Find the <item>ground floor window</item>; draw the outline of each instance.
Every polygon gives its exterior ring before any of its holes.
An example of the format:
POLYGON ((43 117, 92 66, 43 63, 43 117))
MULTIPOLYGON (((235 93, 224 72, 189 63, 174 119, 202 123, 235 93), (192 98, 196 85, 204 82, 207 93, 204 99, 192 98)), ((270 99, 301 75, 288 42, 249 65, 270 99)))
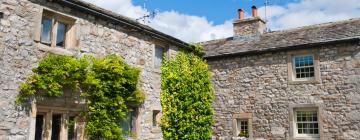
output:
POLYGON ((233 122, 233 132, 235 137, 244 137, 252 139, 252 113, 235 113, 237 114, 232 114, 233 122))
POLYGON ((248 120, 241 119, 237 119, 237 128, 238 128, 237 132, 238 136, 243 137, 249 137, 248 124, 249 126, 248 121, 248 120))
POLYGON ((79 116, 67 113, 47 112, 38 112, 36 116, 35 131, 35 140, 49 140, 47 139, 54 140, 73 140, 78 139, 80 138, 76 138, 77 134, 81 134, 79 136, 83 135, 83 131, 82 126, 79 120, 79 116))
POLYGON ((295 139, 319 139, 321 134, 321 122, 320 118, 321 106, 319 107, 318 105, 314 104, 301 104, 297 105, 290 105, 290 122, 291 120, 290 129, 290 137, 294 138, 295 139))
POLYGON ((295 118, 296 124, 296 128, 297 136, 318 136, 319 134, 319 128, 318 119, 318 115, 316 110, 299 110, 295 112, 296 114, 296 120, 295 118))
POLYGON ((138 114, 137 109, 135 108, 129 108, 129 113, 128 111, 126 119, 121 121, 120 124, 121 129, 122 127, 123 133, 124 134, 128 136, 132 136, 135 135, 136 131, 136 122, 138 114))

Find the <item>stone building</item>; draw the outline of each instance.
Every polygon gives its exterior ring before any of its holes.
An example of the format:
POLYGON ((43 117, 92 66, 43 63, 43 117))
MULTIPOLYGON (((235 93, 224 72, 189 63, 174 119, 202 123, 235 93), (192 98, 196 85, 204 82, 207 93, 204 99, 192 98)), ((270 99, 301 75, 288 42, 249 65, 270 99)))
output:
POLYGON ((287 30, 271 32, 267 32, 265 21, 259 18, 255 7, 253 7, 252 18, 244 18, 243 10, 239 10, 240 19, 234 22, 234 37, 210 41, 202 43, 205 47, 206 58, 214 75, 213 79, 216 97, 214 104, 215 115, 214 138, 224 140, 239 139, 238 135, 247 136, 251 139, 285 139, 289 140, 302 139, 345 140, 360 140, 360 45, 359 41, 360 29, 360 19, 353 19, 344 21, 308 26, 287 30))
POLYGON ((86 139, 84 132, 84 123, 78 116, 80 111, 84 110, 84 102, 75 95, 67 93, 62 97, 51 99, 38 99, 25 106, 15 105, 15 99, 19 92, 19 84, 32 74, 31 69, 37 66, 38 62, 50 53, 74 56, 88 54, 100 57, 110 54, 115 54, 123 57, 128 64, 135 67, 141 68, 141 80, 140 85, 146 97, 145 101, 141 106, 132 108, 133 112, 129 113, 128 120, 122 123, 126 131, 131 131, 136 139, 161 139, 162 136, 158 122, 161 115, 161 109, 159 97, 160 89, 160 67, 163 55, 174 56, 180 48, 187 49, 188 44, 175 38, 148 27, 128 18, 78 0, 0 0, 0 124, 0 140, 32 140, 42 138, 46 140, 53 139, 75 139, 79 140, 86 139), (68 123, 75 120, 75 127, 69 128, 68 123))

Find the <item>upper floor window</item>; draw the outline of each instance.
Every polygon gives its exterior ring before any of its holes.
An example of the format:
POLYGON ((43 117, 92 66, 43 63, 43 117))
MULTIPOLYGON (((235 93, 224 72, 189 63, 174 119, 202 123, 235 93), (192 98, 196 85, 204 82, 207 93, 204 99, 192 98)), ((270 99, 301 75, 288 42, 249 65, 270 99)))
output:
POLYGON ((302 50, 296 50, 287 52, 287 56, 288 78, 288 83, 291 84, 307 84, 305 83, 312 84, 317 84, 321 82, 320 75, 320 63, 319 59, 318 54, 319 53, 317 49, 306 49, 302 50))
POLYGON ((294 70, 294 74, 295 78, 300 80, 304 79, 305 80, 309 79, 313 79, 315 75, 314 69, 315 71, 314 64, 314 57, 311 55, 303 55, 301 56, 295 56, 293 59, 294 70))
POLYGON ((74 38, 74 32, 73 25, 75 21, 74 19, 65 16, 57 13, 45 10, 44 10, 42 15, 40 32, 39 35, 39 39, 40 43, 53 47, 56 47, 65 48, 70 45, 74 45, 74 42, 70 39, 74 38))
POLYGON ((154 67, 156 68, 160 68, 164 57, 165 49, 163 47, 159 46, 155 46, 155 54, 154 67))

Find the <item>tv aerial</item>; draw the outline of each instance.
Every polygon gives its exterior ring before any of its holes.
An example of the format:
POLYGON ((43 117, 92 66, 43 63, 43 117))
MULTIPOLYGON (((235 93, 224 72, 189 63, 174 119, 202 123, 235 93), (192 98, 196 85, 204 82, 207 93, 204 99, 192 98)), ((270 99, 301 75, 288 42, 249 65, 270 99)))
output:
POLYGON ((158 12, 158 10, 153 11, 149 11, 147 8, 147 4, 148 0, 144 0, 143 7, 144 10, 145 8, 145 14, 142 16, 136 19, 136 21, 141 22, 143 22, 143 24, 149 23, 151 22, 151 18, 152 20, 156 15, 158 12))

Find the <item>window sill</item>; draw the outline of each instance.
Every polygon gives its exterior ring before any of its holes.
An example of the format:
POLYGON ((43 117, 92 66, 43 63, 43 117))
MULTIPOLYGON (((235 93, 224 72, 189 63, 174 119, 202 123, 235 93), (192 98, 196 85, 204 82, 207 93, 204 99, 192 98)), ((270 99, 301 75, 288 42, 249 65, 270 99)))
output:
POLYGON ((161 132, 161 128, 157 126, 158 127, 154 127, 154 125, 151 129, 151 132, 154 133, 160 133, 161 132))
POLYGON ((66 48, 51 47, 47 45, 43 44, 39 42, 38 41, 37 46, 40 50, 47 52, 49 52, 60 55, 74 56, 75 54, 75 52, 65 49, 66 48))
POLYGON ((320 81, 318 80, 313 79, 315 80, 311 80, 297 81, 290 81, 287 83, 291 85, 304 84, 320 84, 320 81))
POLYGON ((160 68, 155 68, 154 67, 153 72, 160 74, 162 73, 160 68))
POLYGON ((301 136, 293 138, 293 140, 320 140, 320 137, 299 137, 301 136))

